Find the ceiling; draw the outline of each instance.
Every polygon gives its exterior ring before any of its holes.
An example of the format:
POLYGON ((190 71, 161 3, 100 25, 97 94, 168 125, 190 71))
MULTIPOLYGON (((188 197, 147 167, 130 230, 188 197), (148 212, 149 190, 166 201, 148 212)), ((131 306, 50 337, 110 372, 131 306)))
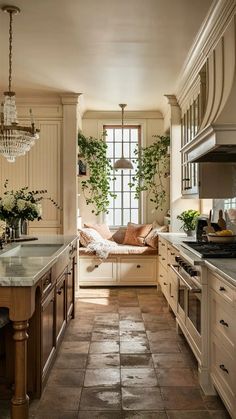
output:
MULTIPOLYGON (((13 87, 18 96, 22 94, 44 95, 48 93, 69 92, 83 93, 85 108, 89 110, 118 110, 118 103, 128 103, 127 110, 162 110, 166 101, 162 95, 175 93, 177 80, 189 49, 213 0, 37 0, 15 0, 14 4, 21 8, 21 13, 14 17, 13 72, 13 87)), ((1 52, 0 83, 1 92, 7 89, 8 67, 8 31, 9 19, 6 14, 0 12, 0 48, 1 52)), ((7 3, 0 0, 1 7, 7 3)))

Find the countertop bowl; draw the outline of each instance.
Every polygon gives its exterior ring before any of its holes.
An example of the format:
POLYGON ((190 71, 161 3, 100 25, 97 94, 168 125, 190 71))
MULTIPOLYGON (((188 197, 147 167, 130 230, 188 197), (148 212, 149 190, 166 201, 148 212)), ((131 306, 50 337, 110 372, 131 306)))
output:
POLYGON ((208 242, 221 243, 231 243, 236 241, 236 235, 222 236, 217 235, 213 233, 209 233, 208 235, 207 233, 208 242))

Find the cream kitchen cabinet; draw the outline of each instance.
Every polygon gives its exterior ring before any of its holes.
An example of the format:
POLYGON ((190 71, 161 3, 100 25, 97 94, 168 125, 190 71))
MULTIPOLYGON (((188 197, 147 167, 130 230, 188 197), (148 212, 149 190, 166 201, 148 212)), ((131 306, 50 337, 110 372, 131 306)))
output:
POLYGON ((236 287, 234 287, 217 274, 208 271, 208 277, 210 288, 210 373, 212 382, 225 404, 231 415, 234 419, 236 418, 236 384, 235 380, 236 372, 236 333, 235 322, 234 320, 236 316, 236 287))
POLYGON ((157 255, 150 256, 148 255, 123 255, 111 256, 103 261, 101 261, 94 256, 87 256, 81 255, 79 259, 79 285, 84 286, 107 285, 111 286, 126 285, 155 285, 157 281, 157 255))

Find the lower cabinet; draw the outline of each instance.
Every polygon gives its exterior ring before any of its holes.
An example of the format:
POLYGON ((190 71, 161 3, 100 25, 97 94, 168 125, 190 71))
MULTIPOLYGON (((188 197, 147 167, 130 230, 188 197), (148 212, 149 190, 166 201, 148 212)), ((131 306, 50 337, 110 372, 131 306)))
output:
POLYGON ((42 303, 41 326, 41 332, 42 330, 41 336, 42 358, 42 372, 43 378, 46 373, 51 359, 55 351, 54 327, 54 323, 55 301, 55 293, 53 288, 51 291, 42 303))
POLYGON ((62 274, 57 281, 56 290, 56 341, 58 342, 66 326, 67 315, 66 314, 66 294, 68 290, 67 289, 66 276, 68 275, 67 268, 66 269, 62 274))
POLYGON ((102 262, 94 256, 80 256, 79 261, 79 284, 82 286, 107 285, 155 285, 157 280, 157 256, 142 255, 138 257, 130 255, 125 256, 121 256, 109 257, 102 262))

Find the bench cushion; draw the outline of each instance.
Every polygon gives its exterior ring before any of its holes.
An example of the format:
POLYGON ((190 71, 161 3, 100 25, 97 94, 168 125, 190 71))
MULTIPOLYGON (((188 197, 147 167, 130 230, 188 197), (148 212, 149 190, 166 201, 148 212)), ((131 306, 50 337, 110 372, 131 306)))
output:
MULTIPOLYGON (((150 248, 149 246, 142 246, 142 247, 127 245, 118 245, 117 247, 113 248, 112 252, 109 253, 109 256, 116 255, 157 255, 158 252, 157 249, 150 248)), ((79 253, 81 256, 84 255, 92 255, 96 253, 87 248, 80 247, 79 249, 79 253)))

